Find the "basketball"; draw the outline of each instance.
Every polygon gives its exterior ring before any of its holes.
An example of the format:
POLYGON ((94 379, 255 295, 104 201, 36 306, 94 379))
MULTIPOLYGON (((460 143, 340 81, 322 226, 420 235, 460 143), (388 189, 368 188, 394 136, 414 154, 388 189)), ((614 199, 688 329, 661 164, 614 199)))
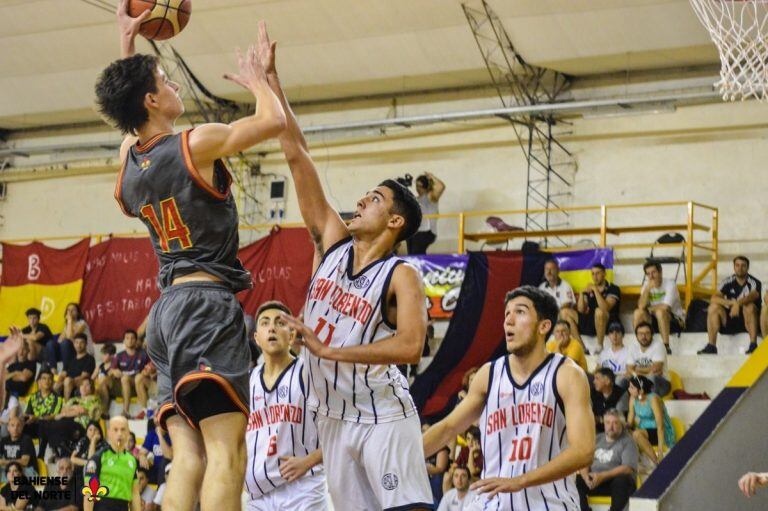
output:
POLYGON ((152 10, 151 16, 141 24, 140 34, 150 40, 165 40, 175 36, 185 28, 191 16, 191 0, 130 0, 128 10, 131 17, 137 17, 147 10, 152 10))

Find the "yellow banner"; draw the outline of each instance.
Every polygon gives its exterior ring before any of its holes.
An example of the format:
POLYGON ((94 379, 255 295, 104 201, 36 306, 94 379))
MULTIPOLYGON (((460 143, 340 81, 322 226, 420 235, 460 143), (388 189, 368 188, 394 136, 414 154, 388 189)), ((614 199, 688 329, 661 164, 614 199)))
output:
POLYGON ((64 328, 65 320, 64 316, 66 307, 71 302, 79 302, 83 283, 82 279, 65 284, 55 285, 29 284, 18 286, 5 286, 0 289, 0 336, 8 335, 10 325, 22 328, 29 325, 24 311, 33 307, 38 309, 42 312, 40 322, 46 324, 54 334, 60 333, 64 328))
MULTIPOLYGON (((592 281, 591 268, 582 270, 560 271, 559 277, 568 282, 576 293, 583 292, 587 285, 593 282, 592 281)), ((609 283, 614 281, 614 271, 611 269, 606 269, 606 279, 609 283)))

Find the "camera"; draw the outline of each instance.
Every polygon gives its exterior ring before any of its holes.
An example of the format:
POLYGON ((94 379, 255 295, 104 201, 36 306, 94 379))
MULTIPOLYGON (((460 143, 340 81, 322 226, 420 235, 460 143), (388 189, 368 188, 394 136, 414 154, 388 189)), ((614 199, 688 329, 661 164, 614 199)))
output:
POLYGON ((399 177, 395 178, 396 181, 407 188, 411 187, 413 183, 413 177, 411 174, 407 173, 402 177, 399 177))

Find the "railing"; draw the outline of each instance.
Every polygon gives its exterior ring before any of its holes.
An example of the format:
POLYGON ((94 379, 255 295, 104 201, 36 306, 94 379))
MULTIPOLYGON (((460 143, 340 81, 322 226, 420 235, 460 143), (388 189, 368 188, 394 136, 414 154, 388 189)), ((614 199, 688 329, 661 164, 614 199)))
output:
MULTIPOLYGON (((684 262, 686 281, 680 288, 687 307, 695 296, 711 296, 717 289, 718 237, 718 209, 701 203, 680 201, 646 203, 567 207, 555 209, 509 210, 493 210, 425 215, 426 218, 452 220, 456 222, 456 252, 464 253, 468 243, 491 244, 505 243, 514 240, 558 240, 562 246, 555 248, 548 246, 544 250, 553 251, 584 249, 579 244, 583 239, 573 241, 574 237, 588 237, 595 246, 612 248, 619 253, 652 247, 685 248, 686 258, 684 262), (492 231, 485 225, 485 219, 490 216, 513 218, 517 216, 524 218, 526 214, 555 213, 565 213, 570 217, 572 226, 532 231, 519 230, 509 231, 492 231), (656 236, 651 240, 633 240, 627 243, 619 242, 618 237, 642 238, 645 234, 662 234, 670 232, 685 232, 685 243, 656 245, 656 236), (704 266, 697 275, 693 276, 695 254, 706 253, 704 266), (641 212, 652 210, 652 215, 666 221, 657 223, 638 222, 638 218, 648 217, 641 212), (671 209, 673 213, 660 213, 664 209, 671 209), (709 285, 703 284, 709 275, 709 285), (703 239, 697 238, 696 234, 703 234, 703 239), (669 222, 670 218, 680 220, 669 222)), ((146 231, 139 232, 109 233, 1 240, 7 243, 23 243, 33 241, 56 241, 73 240, 88 236, 96 243, 112 237, 147 237, 146 231)), ((267 232, 277 224, 271 223, 257 224, 240 224, 240 230, 245 232, 258 231, 267 232)), ((627 295, 640 295, 640 285, 622 285, 622 292, 627 295)), ((278 224, 282 227, 302 227, 303 223, 294 222, 278 224)))

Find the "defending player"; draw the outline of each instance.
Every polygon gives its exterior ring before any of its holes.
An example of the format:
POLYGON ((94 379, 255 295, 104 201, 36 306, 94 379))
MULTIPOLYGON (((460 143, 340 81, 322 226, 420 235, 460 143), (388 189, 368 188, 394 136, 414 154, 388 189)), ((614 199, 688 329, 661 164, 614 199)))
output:
POLYGON ((422 452, 419 419, 405 379, 394 364, 416 364, 421 357, 427 322, 423 285, 418 271, 392 255, 395 245, 414 234, 421 223, 421 212, 415 197, 406 189, 392 180, 384 181, 358 201, 355 215, 348 227, 327 201, 302 133, 280 87, 275 67, 268 69, 268 77, 286 112, 287 130, 279 137, 296 187, 302 216, 315 243, 314 273, 303 312, 306 325, 289 317, 289 324, 297 330, 305 347, 302 354, 309 379, 309 408, 318 413, 317 425, 329 489, 336 510, 391 509, 432 509, 432 496, 422 452))
POLYGON ((595 427, 586 375, 574 362, 558 354, 548 354, 545 349, 545 340, 557 318, 558 308, 554 298, 544 291, 531 286, 524 286, 506 294, 504 328, 508 355, 484 365, 473 379, 467 396, 447 417, 430 428, 424 435, 425 456, 429 457, 479 418, 484 465, 482 479, 471 486, 481 494, 469 509, 527 510, 560 509, 579 511, 579 499, 574 480, 575 471, 592 463, 595 440, 595 427))
POLYGON ((247 454, 246 487, 251 496, 247 506, 248 511, 323 511, 327 509, 322 459, 315 423, 315 413, 306 409, 306 384, 303 373, 303 362, 293 357, 289 349, 295 333, 285 323, 281 313, 290 314, 290 310, 281 302, 271 301, 261 305, 257 311, 255 339, 262 351, 264 362, 253 369, 250 376, 250 413, 246 435, 247 454))
POLYGON ((95 88, 100 111, 127 136, 120 149, 121 169, 114 195, 125 214, 140 218, 147 228, 160 264, 159 283, 163 292, 151 311, 147 327, 148 351, 158 370, 159 423, 170 432, 175 452, 184 453, 184 462, 173 464, 162 508, 184 511, 194 508, 199 493, 202 510, 239 509, 246 458, 244 442, 248 405, 248 347, 242 310, 233 293, 251 286, 251 279, 238 260, 238 213, 230 189, 231 177, 220 159, 239 152, 281 132, 286 124, 282 108, 267 84, 264 68, 272 57, 263 22, 259 28, 259 44, 251 46, 244 57, 238 54, 239 72, 226 77, 251 91, 257 102, 256 112, 231 124, 207 124, 176 134, 173 126, 184 110, 177 84, 170 81, 154 56, 135 54, 134 40, 144 16, 134 19, 127 14, 127 0, 121 0, 118 10, 122 57, 104 69, 95 88))

